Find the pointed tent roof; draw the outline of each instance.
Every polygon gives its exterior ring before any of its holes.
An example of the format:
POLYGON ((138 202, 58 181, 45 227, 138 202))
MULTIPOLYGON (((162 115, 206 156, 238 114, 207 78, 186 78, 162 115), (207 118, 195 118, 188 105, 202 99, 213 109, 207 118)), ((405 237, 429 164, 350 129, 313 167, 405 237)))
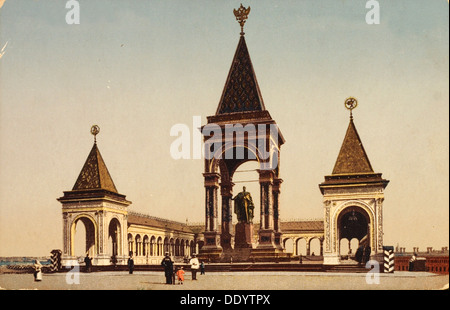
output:
POLYGON ((265 107, 257 81, 244 36, 241 35, 237 48, 225 85, 216 113, 216 115, 231 113, 253 111, 264 111, 265 107))
POLYGON ((107 190, 114 193, 118 193, 110 174, 102 157, 96 143, 95 142, 81 171, 75 184, 72 190, 74 191, 79 190, 83 190, 100 189, 107 190))
POLYGON ((340 174, 374 173, 371 165, 355 126, 352 117, 346 133, 346 134, 337 159, 332 173, 333 175, 340 174))

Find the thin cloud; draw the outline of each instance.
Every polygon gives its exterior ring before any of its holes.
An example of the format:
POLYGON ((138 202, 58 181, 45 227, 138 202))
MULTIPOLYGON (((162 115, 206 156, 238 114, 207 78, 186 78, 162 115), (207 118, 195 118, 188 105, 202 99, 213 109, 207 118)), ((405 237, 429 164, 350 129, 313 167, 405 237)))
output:
MULTIPOLYGON (((9 41, 7 41, 0 51, 0 59, 1 59, 3 55, 4 55, 6 51, 6 47, 7 47, 9 41)), ((1 1, 3 0, 0 0, 1 1)), ((4 3, 4 0, 3 1, 4 3)))

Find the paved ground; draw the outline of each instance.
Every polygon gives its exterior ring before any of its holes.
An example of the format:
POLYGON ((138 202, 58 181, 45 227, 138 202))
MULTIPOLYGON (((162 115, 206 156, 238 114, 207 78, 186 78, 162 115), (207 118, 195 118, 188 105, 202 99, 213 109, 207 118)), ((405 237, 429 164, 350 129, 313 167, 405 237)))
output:
POLYGON ((95 272, 93 273, 70 273, 44 274, 42 282, 34 282, 33 274, 0 274, 0 288, 14 290, 23 289, 36 290, 229 290, 347 290, 434 290, 448 288, 449 275, 439 275, 423 272, 396 272, 392 274, 340 273, 310 272, 213 272, 203 275, 197 275, 198 280, 193 281, 188 271, 183 285, 164 285, 165 279, 162 272, 136 272, 130 276, 127 272, 95 272))

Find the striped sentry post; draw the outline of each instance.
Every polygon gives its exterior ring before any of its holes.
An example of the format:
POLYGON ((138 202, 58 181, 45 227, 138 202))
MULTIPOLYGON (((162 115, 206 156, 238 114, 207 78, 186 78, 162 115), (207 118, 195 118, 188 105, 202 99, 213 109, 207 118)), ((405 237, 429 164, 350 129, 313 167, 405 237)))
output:
POLYGON ((394 251, 394 247, 392 246, 383 246, 384 258, 384 273, 394 273, 394 251))
POLYGON ((52 250, 51 253, 51 266, 50 268, 51 272, 56 272, 60 270, 61 268, 61 254, 62 254, 61 250, 52 250))

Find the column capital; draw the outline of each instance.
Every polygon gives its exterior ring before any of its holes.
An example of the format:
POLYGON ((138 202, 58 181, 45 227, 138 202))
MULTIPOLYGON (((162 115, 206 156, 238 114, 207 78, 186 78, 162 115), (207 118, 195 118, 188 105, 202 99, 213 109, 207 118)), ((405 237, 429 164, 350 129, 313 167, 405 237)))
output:
POLYGON ((258 169, 259 177, 259 182, 262 183, 268 183, 273 184, 274 180, 274 171, 270 170, 262 170, 258 169))
POLYGON ((221 191, 221 195, 224 196, 228 197, 232 197, 233 193, 233 186, 236 185, 232 182, 227 182, 229 183, 220 183, 221 191))
POLYGON ((274 178, 273 181, 273 186, 272 188, 273 192, 281 193, 280 192, 281 183, 283 183, 283 179, 279 178, 274 178))
POLYGON ((204 179, 204 186, 207 187, 219 187, 219 184, 220 174, 216 173, 203 173, 204 179))

